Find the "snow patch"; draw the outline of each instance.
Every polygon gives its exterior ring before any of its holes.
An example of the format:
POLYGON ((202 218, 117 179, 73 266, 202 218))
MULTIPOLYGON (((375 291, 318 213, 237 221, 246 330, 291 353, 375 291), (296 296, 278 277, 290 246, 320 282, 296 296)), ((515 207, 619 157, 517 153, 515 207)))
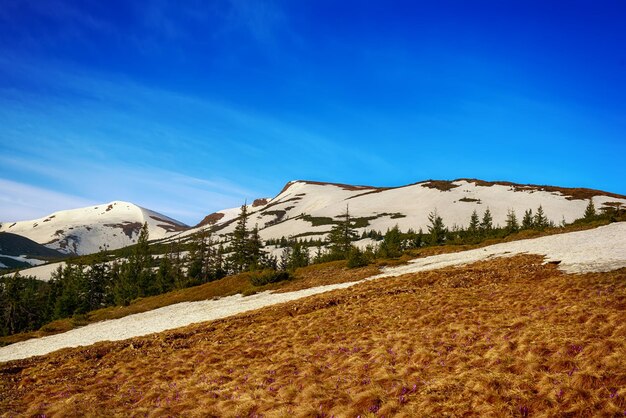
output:
MULTIPOLYGON (((265 292, 246 297, 236 295, 213 300, 181 303, 118 319, 99 322, 64 333, 16 343, 0 349, 0 362, 46 354, 62 348, 89 345, 99 341, 112 340, 121 340, 185 326, 194 323, 218 319, 275 304, 294 300, 337 289, 347 288, 360 282, 351 282, 311 288, 293 292, 281 293, 265 292)), ((516 254, 537 254, 546 256, 546 262, 560 261, 559 268, 568 273, 601 272, 626 267, 626 221, 594 229, 494 245, 478 249, 455 253, 439 255, 413 260, 407 265, 386 269, 383 273, 366 279, 370 280, 465 264, 493 257, 510 257, 516 254)))
POLYGON ((16 260, 17 261, 23 262, 31 265, 36 266, 46 263, 46 261, 41 260, 33 258, 30 258, 26 255, 15 256, 0 254, 0 256, 16 260))

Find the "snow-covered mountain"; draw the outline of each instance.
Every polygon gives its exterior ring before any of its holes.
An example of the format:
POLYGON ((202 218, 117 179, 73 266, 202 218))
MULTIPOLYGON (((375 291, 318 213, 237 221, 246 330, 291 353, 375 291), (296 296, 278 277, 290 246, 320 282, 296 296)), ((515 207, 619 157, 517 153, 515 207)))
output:
MULTIPOLYGON (((385 188, 305 181, 290 181, 274 199, 261 199, 248 206, 249 219, 248 226, 258 225, 262 239, 286 237, 323 237, 332 227, 333 223, 348 208, 351 217, 357 221, 358 231, 375 230, 383 232, 397 224, 401 230, 427 230, 429 213, 436 210, 447 226, 467 226, 471 215, 475 209, 480 217, 488 207, 496 224, 504 225, 508 210, 513 210, 520 221, 526 209, 536 210, 541 205, 548 219, 559 225, 563 220, 569 222, 582 217, 589 199, 593 199, 596 209, 619 204, 626 208, 626 196, 596 190, 547 186, 523 185, 505 182, 491 182, 469 179, 461 179, 452 181, 431 180, 400 187, 385 188)), ((239 207, 209 215, 201 224, 175 236, 184 237, 207 227, 209 220, 213 222, 213 230, 220 235, 225 235, 233 231, 239 207)))
MULTIPOLYGON (((592 199, 597 209, 620 205, 626 208, 626 196, 589 189, 526 185, 468 179, 450 181, 430 180, 405 186, 388 188, 361 186, 300 180, 289 182, 276 197, 259 199, 248 205, 248 226, 258 225, 261 237, 265 240, 286 237, 324 238, 348 207, 359 233, 365 230, 385 231, 397 225, 402 231, 427 229, 429 213, 436 211, 443 219, 446 226, 467 226, 474 209, 481 217, 488 207, 496 224, 504 225, 508 210, 513 210, 520 221, 526 209, 535 211, 541 205, 547 218, 556 224, 572 221, 583 216, 588 200, 592 199)), ((0 224, 0 230, 24 236, 34 241, 67 254, 87 254, 96 252, 106 244, 110 250, 134 244, 144 221, 148 223, 151 240, 173 240, 187 237, 210 227, 217 235, 224 237, 233 231, 240 211, 239 207, 221 210, 207 216, 193 228, 158 213, 127 202, 117 201, 92 207, 61 211, 36 220, 0 224)))
POLYGON ((95 206, 56 212, 43 218, 27 221, 0 224, 0 232, 8 232, 26 237, 38 243, 66 254, 88 254, 98 252, 100 247, 107 245, 109 249, 115 249, 134 244, 142 226, 147 221, 150 239, 160 239, 171 233, 188 228, 180 222, 158 213, 138 206, 128 202, 116 201, 109 203, 95 206))

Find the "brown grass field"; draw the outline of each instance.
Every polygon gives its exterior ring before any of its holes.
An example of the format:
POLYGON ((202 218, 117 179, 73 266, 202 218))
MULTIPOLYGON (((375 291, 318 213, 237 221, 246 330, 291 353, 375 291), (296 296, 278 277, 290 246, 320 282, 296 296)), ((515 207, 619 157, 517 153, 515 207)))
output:
POLYGON ((4 416, 126 416, 325 417, 538 416, 623 416, 626 412, 626 269, 605 274, 565 275, 553 265, 542 265, 537 255, 483 261, 471 265, 378 280, 220 320, 120 342, 104 342, 85 348, 65 349, 45 356, 0 364, 0 409, 4 416))
POLYGON ((294 280, 256 287, 251 284, 246 273, 226 277, 220 280, 188 288, 177 290, 160 295, 137 299, 128 306, 109 307, 90 312, 81 317, 59 319, 43 326, 38 330, 26 332, 0 337, 0 346, 68 331, 74 328, 107 319, 114 319, 182 302, 204 300, 241 293, 245 295, 267 290, 281 291, 290 291, 328 284, 356 281, 378 273, 380 267, 400 265, 412 259, 445 253, 457 252, 505 242, 589 229, 608 224, 606 220, 551 229, 543 231, 527 230, 499 239, 490 239, 477 244, 436 246, 407 250, 402 257, 394 259, 377 259, 374 265, 356 269, 348 269, 344 260, 311 265, 296 270, 294 280))

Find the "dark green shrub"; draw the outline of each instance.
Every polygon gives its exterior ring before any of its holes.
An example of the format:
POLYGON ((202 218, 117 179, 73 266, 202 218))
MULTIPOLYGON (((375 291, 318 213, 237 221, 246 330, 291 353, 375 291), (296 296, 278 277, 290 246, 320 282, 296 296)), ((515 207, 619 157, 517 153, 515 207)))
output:
POLYGON ((354 268, 366 266, 369 262, 367 255, 357 247, 353 246, 350 249, 348 256, 347 263, 348 268, 354 268))
POLYGON ((254 271, 249 273, 249 280, 252 285, 257 286, 262 286, 267 284, 279 282, 292 279, 289 273, 285 271, 267 270, 254 271))

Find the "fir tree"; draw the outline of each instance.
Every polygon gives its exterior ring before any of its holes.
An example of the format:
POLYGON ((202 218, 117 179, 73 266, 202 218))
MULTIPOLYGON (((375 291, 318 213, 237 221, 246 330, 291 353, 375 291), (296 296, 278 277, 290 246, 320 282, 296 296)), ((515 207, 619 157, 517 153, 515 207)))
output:
POLYGON ((187 258, 187 275, 192 282, 197 283, 202 283, 207 281, 207 272, 205 266, 207 262, 207 235, 205 229, 195 236, 191 243, 191 244, 187 258))
POLYGON ((483 235, 487 235, 488 234, 492 231, 493 227, 493 219, 489 208, 487 208, 483 215, 480 225, 480 229, 483 235))
POLYGON ((174 270, 172 260, 172 255, 170 251, 161 257, 155 280, 155 286, 159 294, 167 292, 174 288, 174 270))
POLYGON ((136 273, 137 291, 138 295, 142 297, 152 295, 156 293, 154 287, 154 276, 152 268, 153 259, 150 252, 148 225, 146 221, 142 227, 138 239, 137 243, 129 260, 132 270, 136 273))
POLYGON ((357 235, 352 226, 348 207, 347 205, 345 213, 340 216, 340 221, 335 225, 334 225, 329 234, 328 239, 330 246, 331 255, 335 258, 340 258, 347 259, 351 246, 352 241, 356 240, 357 235))
POLYGON ((281 256, 279 268, 284 271, 294 271, 298 268, 307 266, 310 262, 310 258, 308 249, 302 245, 302 243, 297 240, 292 240, 289 247, 285 247, 281 256))
POLYGON ((152 265, 153 259, 150 253, 148 227, 146 222, 142 227, 136 244, 133 248, 127 262, 122 262, 114 272, 114 299, 116 304, 121 305, 128 305, 135 298, 156 294, 156 289, 152 265))
POLYGON ((86 310, 85 308, 84 313, 97 309, 102 308, 108 305, 112 302, 111 293, 111 277, 109 273, 110 269, 105 257, 97 257, 94 262, 85 273, 87 285, 87 299, 85 302, 86 310))
POLYGON ((172 252, 172 259, 171 257, 172 265, 172 279, 174 288, 178 288, 179 289, 184 287, 186 283, 184 271, 183 266, 183 257, 181 257, 181 247, 180 238, 175 243, 172 252))
POLYGON ((534 219, 531 208, 525 211, 524 216, 522 220, 522 229, 526 230, 527 229, 532 229, 534 226, 534 219))
POLYGON ((549 222, 547 218, 544 213, 542 206, 540 205, 538 208, 533 221, 534 227, 537 229, 542 230, 549 226, 549 222))
POLYGON ((388 258, 398 257, 402 255, 403 248, 402 247, 402 237, 397 224, 394 228, 388 229, 379 248, 379 254, 381 257, 388 258))
POLYGON ((348 255, 347 260, 347 268, 356 268, 365 266, 368 264, 368 260, 366 254, 361 250, 357 247, 353 245, 351 245, 348 255))
POLYGON ((316 247, 316 250, 314 258, 314 263, 320 263, 324 260, 323 259, 322 245, 321 240, 316 247))
POLYGON ((74 265, 69 263, 64 266, 59 266, 55 272, 54 271, 50 279, 59 285, 59 293, 55 301, 54 312, 54 318, 60 318, 70 317, 81 310, 85 312, 87 308, 85 305, 87 286, 85 282, 85 274, 83 265, 74 265))
POLYGON ((590 221, 595 219, 597 215, 597 214, 592 198, 590 198, 587 206, 584 213, 584 217, 583 217, 586 221, 590 221))
POLYGON ((265 254, 263 250, 263 242, 259 234, 258 225, 255 225, 254 229, 251 232, 247 244, 248 249, 247 253, 249 257, 247 261, 247 270, 256 270, 262 268, 265 254))
POLYGON ((213 274, 215 279, 219 279, 227 275, 228 267, 227 262, 224 256, 225 255, 225 251, 224 247, 222 243, 220 243, 215 253, 213 265, 213 274))
POLYGON ((516 214, 515 213, 512 209, 509 209, 507 213, 506 224, 506 230, 508 234, 515 232, 519 230, 519 225, 516 214))
POLYGON ((121 305, 126 306, 130 304, 130 302, 138 296, 138 289, 136 281, 136 270, 132 268, 129 262, 123 262, 121 263, 115 263, 112 267, 111 272, 114 284, 113 292, 114 296, 114 301, 116 305, 121 305))
POLYGON ((231 253, 230 260, 230 266, 235 273, 247 270, 250 264, 250 247, 248 243, 249 237, 249 232, 247 228, 247 205, 245 204, 241 206, 241 208, 237 223, 233 233, 229 249, 231 253))
POLYGON ((292 270, 309 265, 310 259, 309 252, 307 248, 302 246, 300 242, 296 241, 293 245, 293 250, 291 255, 290 266, 292 270))
POLYGON ((470 218, 470 222, 467 231, 471 236, 475 236, 478 234, 480 225, 479 218, 479 217, 476 210, 474 210, 470 218))
POLYGON ((424 241, 424 236, 422 228, 420 228, 411 241, 411 244, 412 248, 419 248, 423 245, 425 244, 424 241))
POLYGON ((447 230, 443 222, 443 220, 438 214, 436 210, 428 214, 428 219, 430 223, 428 229, 430 236, 430 245, 439 245, 443 244, 446 238, 447 230))
POLYGON ((18 272, 13 275, 0 277, 0 334, 10 334, 37 329, 45 322, 50 319, 47 315, 48 310, 46 307, 50 285, 29 276, 21 277, 18 272))

